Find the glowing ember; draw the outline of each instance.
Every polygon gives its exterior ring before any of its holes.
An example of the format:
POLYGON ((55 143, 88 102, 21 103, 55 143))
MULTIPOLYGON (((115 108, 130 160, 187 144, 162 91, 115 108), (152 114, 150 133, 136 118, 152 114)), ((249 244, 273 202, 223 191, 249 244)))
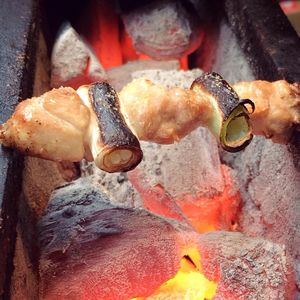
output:
MULTIPOLYGON (((126 31, 116 7, 112 1, 104 0, 98 1, 92 0, 87 7, 85 12, 82 13, 82 19, 78 29, 80 33, 91 46, 104 69, 109 69, 123 64, 129 61, 138 60, 146 60, 151 59, 151 57, 135 49, 131 38, 126 31)), ((183 55, 179 60, 181 69, 188 69, 188 55, 183 55)), ((199 32, 200 40, 202 40, 202 36, 199 32)))
POLYGON ((139 168, 136 169, 128 173, 128 177, 136 189, 140 194, 142 198, 144 208, 162 216, 175 219, 181 221, 186 221, 192 225, 198 232, 203 233, 218 230, 236 230, 236 222, 240 204, 240 195, 239 191, 235 190, 233 181, 227 167, 221 166, 225 183, 225 187, 223 192, 210 198, 204 197, 201 195, 184 194, 177 198, 172 198, 164 188, 162 185, 158 184, 151 186, 143 176, 139 168))
POLYGON ((235 190, 231 175, 226 167, 221 166, 225 182, 225 187, 223 193, 220 194, 211 198, 199 197, 194 197, 191 195, 185 195, 180 199, 176 199, 175 201, 182 211, 183 215, 190 221, 192 225, 198 232, 203 233, 218 230, 236 230, 237 223, 236 222, 240 204, 240 195, 239 191, 235 190))
POLYGON ((159 185, 151 186, 142 175, 138 168, 129 172, 128 171, 128 176, 137 191, 141 194, 143 201, 143 206, 150 211, 163 216, 181 221, 185 220, 180 209, 173 200, 166 192, 163 186, 159 185))
POLYGON ((216 292, 217 287, 216 283, 207 279, 201 272, 201 267, 199 262, 200 256, 199 252, 195 249, 190 249, 190 255, 198 258, 196 265, 189 255, 183 257, 180 262, 180 267, 176 275, 172 278, 167 281, 163 284, 151 295, 146 297, 141 297, 133 298, 130 300, 157 300, 170 299, 177 300, 175 299, 198 300, 208 300, 213 298, 216 292))

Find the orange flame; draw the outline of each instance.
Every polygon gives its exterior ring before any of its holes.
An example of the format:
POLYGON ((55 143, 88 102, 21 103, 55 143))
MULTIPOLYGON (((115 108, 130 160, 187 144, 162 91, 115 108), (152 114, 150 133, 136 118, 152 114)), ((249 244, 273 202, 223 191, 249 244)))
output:
POLYGON ((216 283, 207 279, 204 274, 201 273, 200 256, 199 252, 196 248, 192 248, 188 251, 189 255, 184 255, 180 262, 180 267, 178 271, 175 276, 164 283, 150 296, 133 298, 130 300, 161 300, 165 299, 180 300, 184 299, 187 300, 209 300, 213 298, 216 292, 217 287, 216 283))

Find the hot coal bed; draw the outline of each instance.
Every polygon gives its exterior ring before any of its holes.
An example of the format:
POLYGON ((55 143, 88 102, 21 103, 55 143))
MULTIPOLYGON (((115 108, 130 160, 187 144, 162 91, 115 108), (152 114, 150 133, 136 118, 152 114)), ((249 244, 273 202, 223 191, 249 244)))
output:
MULTIPOLYGON (((79 164, 53 162, 31 157, 23 157, 16 151, 1 147, 0 210, 0 296, 6 299, 298 299, 300 280, 300 234, 300 193, 299 134, 295 133, 288 144, 277 144, 261 136, 255 136, 249 146, 239 153, 228 153, 218 147, 216 140, 206 128, 198 128, 178 143, 169 145, 141 142, 144 158, 137 168, 127 173, 107 173, 100 170, 92 163, 83 161, 79 164)), ((300 82, 299 60, 300 46, 299 38, 276 2, 271 0, 197 1, 125 1, 65 1, 4 1, 0 13, 2 25, 0 29, 0 66, 1 124, 8 119, 19 100, 40 95, 52 88, 62 85, 77 87, 97 80, 106 80, 119 91, 133 79, 143 77, 168 87, 177 86, 188 89, 194 79, 204 72, 214 71, 220 74, 231 84, 258 79, 272 81, 283 79, 292 82, 300 82), (173 35, 152 40, 154 31, 168 26, 168 19, 174 23, 173 35)))

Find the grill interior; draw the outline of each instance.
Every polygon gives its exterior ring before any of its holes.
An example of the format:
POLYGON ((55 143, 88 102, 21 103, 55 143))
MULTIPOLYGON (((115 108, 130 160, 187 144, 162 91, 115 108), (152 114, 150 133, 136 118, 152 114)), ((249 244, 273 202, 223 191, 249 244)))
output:
MULTIPOLYGON (((132 295, 130 299, 147 296, 176 271, 184 258, 197 268, 197 255, 191 245, 197 240, 203 269, 207 279, 218 284, 215 299, 243 299, 243 293, 252 298, 260 295, 261 299, 293 299, 297 293, 299 281, 299 197, 299 135, 295 134, 292 142, 287 145, 276 144, 257 136, 244 151, 236 154, 227 153, 218 148, 210 135, 201 129, 176 146, 143 145, 146 159, 136 172, 110 177, 99 173, 89 164, 81 164, 81 178, 76 180, 80 173, 78 165, 64 165, 65 174, 74 181, 67 185, 55 163, 21 156, 17 151, 1 148, 0 205, 1 209, 0 234, 0 266, 0 294, 7 299, 57 299, 56 291, 62 294, 70 282, 79 288, 69 293, 69 299, 82 299, 80 292, 84 291, 85 299, 102 296, 107 285, 113 293, 132 295), (118 259, 117 250, 136 248, 136 257, 130 251, 123 257, 125 269, 132 270, 131 259, 147 271, 129 275, 127 281, 139 283, 139 277, 149 284, 135 289, 133 294, 112 283, 121 271, 110 262, 118 259), (91 257, 93 248, 103 252, 97 263, 107 267, 110 275, 100 277, 104 285, 91 288, 89 270, 77 263, 75 252, 87 257, 87 267, 96 262, 91 257), (199 181, 201 214, 193 217, 195 206, 189 207, 188 197, 176 202, 175 209, 173 198, 186 187, 192 188, 194 179, 199 181), (55 263, 58 281, 65 275, 66 281, 56 282, 48 271, 45 257, 55 263), (142 258, 144 245, 146 256, 152 254, 158 265, 146 263, 142 258), (42 218, 53 189, 62 185, 52 197, 53 203, 42 218), (186 217, 201 234, 184 227, 186 217), (87 279, 70 277, 73 272, 87 274, 87 279), (99 191, 99 187, 112 192, 108 199, 99 191), (150 187, 153 178, 166 184, 150 187), (175 219, 181 227, 175 230, 169 219, 175 219), (54 235, 56 240, 53 250, 47 248, 54 235), (60 208, 64 218, 52 219, 60 208), (83 231, 78 239, 72 240, 72 233, 83 231), (128 182, 134 183, 135 194, 127 186, 128 182), (191 163, 185 163, 189 156, 195 156, 191 163), (143 244, 147 236, 152 247, 143 244), (246 263, 253 264, 255 268, 245 268, 246 263), (173 242, 165 244, 165 235, 173 242), (178 249, 171 243, 183 243, 178 249), (267 278, 267 283, 261 284, 261 277, 267 278), (269 273, 262 275, 264 269, 270 269, 269 273), (220 211, 219 203, 227 208, 220 211), (76 246, 69 246, 68 241, 74 242, 76 246), (87 220, 82 222, 81 212, 87 220), (246 279, 248 284, 236 278, 246 279), (164 218, 156 218, 157 213, 164 218), (181 157, 186 151, 187 157, 181 157), (135 232, 132 238, 129 232, 135 232), (161 248, 161 253, 154 252, 161 248)), ((200 47, 187 58, 188 68, 219 72, 230 83, 259 79, 272 81, 282 79, 292 82, 299 82, 299 38, 276 3, 268 0, 244 1, 225 1, 209 4, 216 14, 202 20, 205 31, 205 37, 200 47)), ((84 3, 67 1, 60 7, 58 1, 40 2, 25 0, 21 5, 15 1, 4 1, 0 15, 5 25, 1 29, 1 89, 1 122, 5 122, 20 99, 41 94, 50 89, 50 55, 60 24, 67 19, 74 26, 84 8, 84 3)), ((138 5, 133 1, 119 1, 119 10, 125 12, 138 5)), ((122 81, 122 75, 114 68, 109 73, 116 87, 122 81)), ((159 73, 160 78, 177 75, 171 64, 171 73, 159 73)), ((157 73, 146 72, 146 76, 156 77, 157 73)), ((141 74, 149 67, 146 62, 141 74)))

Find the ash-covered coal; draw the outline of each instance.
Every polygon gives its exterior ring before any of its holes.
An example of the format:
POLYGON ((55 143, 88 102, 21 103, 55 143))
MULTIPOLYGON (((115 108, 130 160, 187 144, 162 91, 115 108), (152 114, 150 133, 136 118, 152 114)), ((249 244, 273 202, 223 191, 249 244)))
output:
MULTIPOLYGON (((234 155, 226 153, 222 153, 222 160, 235 169, 242 199, 241 206, 241 212, 239 218, 240 230, 248 236, 263 238, 285 246, 288 253, 294 260, 298 290, 300 290, 300 269, 299 254, 300 244, 299 223, 300 218, 299 214, 300 210, 299 205, 300 186, 299 163, 299 147, 296 146, 275 144, 268 140, 262 137, 254 137, 252 142, 244 151, 234 155)), ((235 36, 227 24, 224 21, 221 25, 218 50, 216 62, 213 68, 219 73, 228 78, 229 82, 234 83, 241 81, 251 81, 255 78, 248 61, 241 49, 239 44, 235 36)))
POLYGON ((288 252, 294 258, 297 278, 297 283, 300 287, 300 236, 299 232, 300 222, 300 172, 295 163, 297 159, 295 156, 298 150, 284 145, 275 144, 270 141, 263 138, 256 137, 250 146, 242 154, 235 159, 233 163, 238 173, 243 200, 243 204, 239 220, 242 232, 250 236, 260 236, 277 243, 285 245, 288 252))
POLYGON ((150 60, 139 60, 131 61, 127 63, 117 67, 111 68, 107 70, 107 74, 109 83, 119 92, 122 88, 132 80, 132 75, 138 72, 142 72, 145 70, 172 70, 175 74, 179 67, 179 60, 158 61, 149 59, 150 60))
POLYGON ((93 162, 88 162, 85 160, 81 162, 81 173, 82 177, 86 178, 89 183, 96 187, 108 194, 111 200, 118 204, 126 205, 128 207, 141 207, 142 203, 140 195, 129 180, 127 173, 108 173, 99 169, 93 162))
POLYGON ((225 21, 223 21, 220 26, 220 28, 215 56, 215 60, 212 69, 218 73, 226 79, 231 85, 240 81, 250 81, 255 80, 254 75, 246 58, 241 48, 235 35, 231 29, 225 21))
MULTIPOLYGON (((167 281, 175 276, 180 267, 180 260, 187 255, 202 274, 209 280, 216 283, 217 287, 214 299, 292 299, 295 288, 291 263, 284 247, 262 239, 245 237, 242 233, 216 232, 199 235, 190 226, 154 215, 143 209, 134 209, 112 204, 110 199, 91 184, 87 178, 81 178, 54 191, 45 214, 38 223, 41 256, 39 261, 40 279, 40 299, 100 299, 128 300, 137 296, 148 297, 167 281)), ((173 299, 171 290, 160 299, 173 299)), ((174 294, 178 292, 174 285, 174 294)))
POLYGON ((154 84, 160 84, 166 87, 179 87, 189 89, 192 83, 195 79, 203 74, 203 72, 201 69, 181 70, 174 70, 176 69, 171 70, 163 69, 159 68, 159 69, 154 68, 150 69, 139 70, 141 71, 135 70, 132 74, 132 79, 143 78, 151 80, 154 84))
POLYGON ((247 237, 239 232, 216 232, 218 231, 200 235, 199 250, 202 259, 201 261, 204 273, 210 280, 218 281, 218 287, 214 299, 218 300, 231 299, 260 299, 265 300, 290 299, 294 299, 295 291, 295 287, 294 274, 292 261, 286 250, 285 246, 271 242, 265 239, 247 237))
POLYGON ((187 227, 158 217, 142 209, 131 209, 120 206, 113 205, 109 198, 92 184, 87 178, 82 178, 56 190, 51 197, 46 213, 39 223, 39 231, 41 252, 40 265, 40 299, 121 299, 130 299, 137 295, 147 295, 176 273, 181 256, 181 247, 188 235, 194 233, 187 227))
POLYGON ((132 38, 135 49, 150 56, 155 59, 161 60, 165 59, 177 59, 194 51, 201 43, 203 36, 203 30, 198 22, 199 18, 184 6, 181 1, 176 1, 165 0, 161 1, 154 1, 149 4, 141 5, 137 8, 129 12, 124 13, 122 17, 125 25, 126 30, 132 38))
POLYGON ((69 23, 65 23, 59 31, 52 51, 51 60, 51 87, 69 86, 76 88, 83 84, 87 84, 92 82, 105 80, 107 76, 101 64, 91 48, 79 35, 69 23))

